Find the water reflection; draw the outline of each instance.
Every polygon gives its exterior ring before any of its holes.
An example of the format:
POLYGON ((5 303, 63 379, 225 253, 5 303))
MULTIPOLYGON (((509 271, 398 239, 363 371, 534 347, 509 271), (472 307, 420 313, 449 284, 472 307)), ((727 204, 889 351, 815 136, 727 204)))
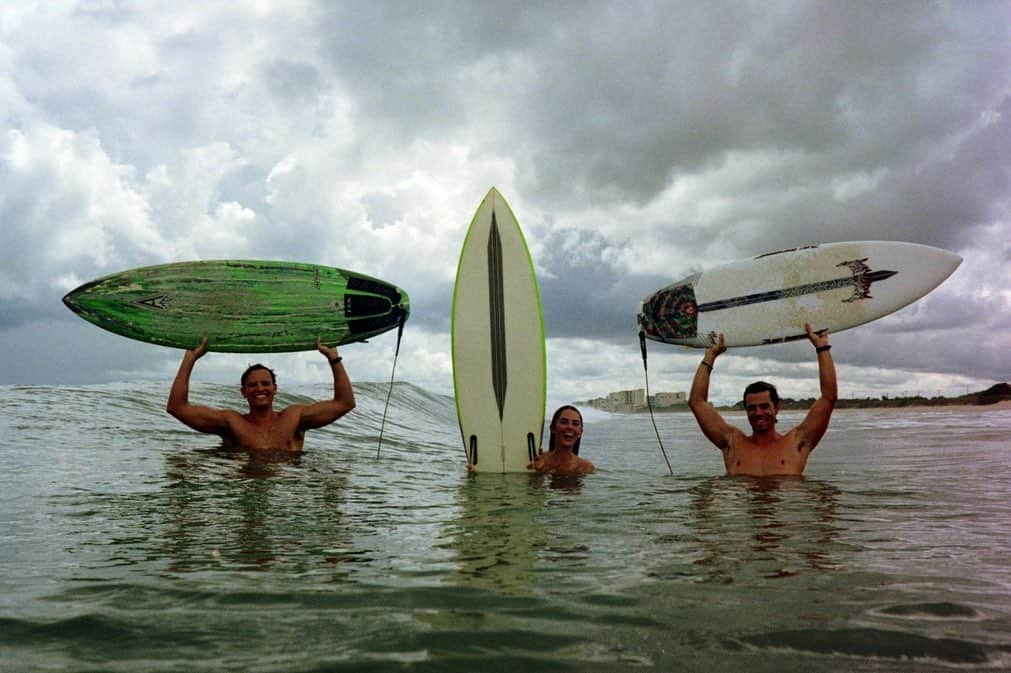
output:
MULTIPOLYGON (((457 500, 461 514, 444 526, 439 546, 452 551, 456 569, 450 576, 451 583, 511 594, 529 593, 533 582, 533 572, 540 553, 549 544, 540 514, 545 502, 544 477, 536 474, 483 474, 471 476, 461 483, 457 500)), ((566 482, 557 484, 559 488, 578 488, 578 483, 566 482)))
POLYGON ((546 485, 549 489, 573 494, 577 494, 581 492, 585 475, 571 475, 551 474, 549 475, 531 475, 532 482, 536 483, 535 477, 540 476, 542 481, 546 479, 546 485))
POLYGON ((343 520, 342 506, 346 496, 346 476, 337 472, 324 473, 306 466, 301 455, 284 452, 255 452, 215 450, 169 454, 166 458, 167 487, 163 490, 161 540, 173 572, 184 572, 211 567, 236 567, 246 570, 267 570, 280 564, 307 567, 321 562, 336 565, 344 561, 351 537, 343 520))
POLYGON ((839 526, 839 489, 830 483, 801 477, 718 477, 699 482, 691 491, 689 527, 694 531, 701 555, 694 563, 707 569, 704 581, 731 583, 741 575, 758 575, 768 578, 786 577, 813 570, 820 571, 838 568, 835 554, 838 550, 839 526))

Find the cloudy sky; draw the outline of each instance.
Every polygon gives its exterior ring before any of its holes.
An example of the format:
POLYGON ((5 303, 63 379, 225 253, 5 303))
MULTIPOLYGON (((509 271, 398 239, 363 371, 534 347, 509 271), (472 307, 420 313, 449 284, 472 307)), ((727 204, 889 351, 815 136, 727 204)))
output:
MULTIPOLYGON (((843 395, 959 394, 1011 378, 1011 7, 1007 2, 419 2, 262 0, 240 3, 46 0, 0 4, 0 384, 81 384, 143 379, 168 385, 182 352, 136 342, 100 330, 69 313, 59 298, 79 283, 126 268, 181 260, 235 258, 286 259, 350 268, 397 283, 411 293, 412 307, 396 377, 439 392, 452 392, 448 329, 455 264, 472 213, 492 184, 506 196, 523 227, 538 270, 547 332, 551 402, 577 400, 644 385, 634 317, 637 301, 665 284, 718 264, 800 244, 873 239, 910 241, 946 248, 965 257, 957 272, 929 296, 890 317, 833 336, 843 395)), ((807 342, 730 351, 717 365, 712 398, 735 400, 746 381, 768 377, 789 397, 816 394, 815 359, 807 342)), ((233 382, 250 359, 267 360, 287 384, 325 382, 330 376, 317 353, 262 356, 210 354, 199 363, 194 380, 233 382)), ((686 390, 702 352, 651 344, 649 368, 651 390, 686 390)), ((395 337, 391 333, 343 350, 354 381, 388 381, 395 337)))

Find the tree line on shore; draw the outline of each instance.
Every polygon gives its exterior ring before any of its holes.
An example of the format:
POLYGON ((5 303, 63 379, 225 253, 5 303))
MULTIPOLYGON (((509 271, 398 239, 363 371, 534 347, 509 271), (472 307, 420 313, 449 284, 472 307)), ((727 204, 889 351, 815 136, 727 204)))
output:
MULTIPOLYGON (((857 408, 888 408, 918 406, 949 406, 972 405, 988 405, 1011 399, 1011 386, 1007 383, 999 383, 985 390, 954 397, 927 397, 922 395, 895 397, 883 395, 879 398, 860 398, 838 399, 836 405, 836 409, 857 408)), ((781 398, 781 409, 807 409, 814 403, 814 398, 796 400, 789 398, 781 398)), ((741 401, 727 409, 743 410, 743 401, 741 401)))

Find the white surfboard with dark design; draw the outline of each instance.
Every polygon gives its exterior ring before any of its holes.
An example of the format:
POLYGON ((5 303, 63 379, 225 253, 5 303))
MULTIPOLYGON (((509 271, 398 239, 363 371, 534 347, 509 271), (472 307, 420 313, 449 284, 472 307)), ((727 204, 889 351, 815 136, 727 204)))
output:
POLYGON ((804 323, 809 321, 815 329, 837 332, 886 316, 925 296, 951 275, 963 260, 958 255, 938 248, 918 244, 887 241, 860 241, 815 245, 761 255, 755 258, 731 263, 688 277, 643 299, 636 319, 648 339, 700 348, 713 345, 721 332, 728 347, 776 343, 805 338, 804 323))
POLYGON ((546 364, 542 311, 534 268, 523 234, 507 203, 493 187, 479 206, 466 235, 458 265, 451 320, 453 373, 457 412, 468 463, 478 472, 524 472, 540 446, 544 420, 546 388, 546 364))

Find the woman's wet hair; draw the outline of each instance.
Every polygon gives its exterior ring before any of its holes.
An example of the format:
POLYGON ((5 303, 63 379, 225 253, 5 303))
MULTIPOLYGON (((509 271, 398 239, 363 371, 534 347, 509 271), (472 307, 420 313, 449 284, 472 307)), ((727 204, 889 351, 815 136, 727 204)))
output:
MULTIPOLYGON (((581 426, 583 421, 581 413, 577 408, 571 405, 564 405, 558 408, 554 413, 549 426, 549 451, 555 450, 555 439, 554 432, 552 431, 561 413, 567 410, 575 411, 579 418, 581 426)), ((581 441, 581 437, 576 442, 573 448, 573 453, 578 456, 581 441)))

